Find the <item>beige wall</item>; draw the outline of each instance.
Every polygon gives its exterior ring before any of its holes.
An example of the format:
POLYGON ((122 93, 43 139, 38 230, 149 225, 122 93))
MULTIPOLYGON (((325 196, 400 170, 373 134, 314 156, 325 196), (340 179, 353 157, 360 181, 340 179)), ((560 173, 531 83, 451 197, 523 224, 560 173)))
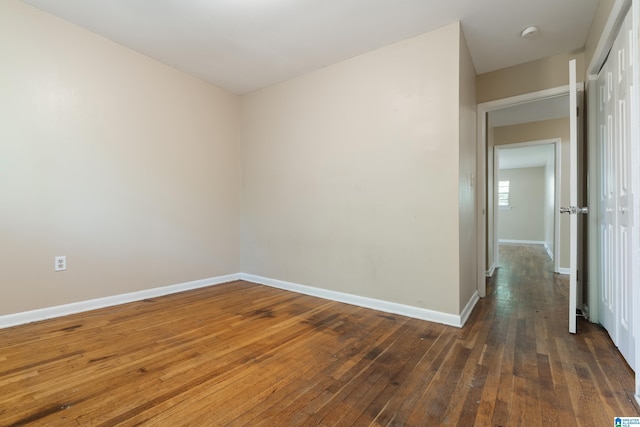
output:
POLYGON ((460 93, 460 26, 456 23, 242 97, 243 124, 242 137, 243 174, 242 235, 242 272, 455 314, 459 314, 459 166, 460 101, 470 102, 470 98, 460 93))
POLYGON ((499 181, 508 180, 510 185, 509 208, 498 208, 498 238, 502 240, 524 240, 544 242, 545 238, 545 218, 544 214, 545 200, 545 167, 530 167, 528 168, 500 169, 498 175, 499 181))
POLYGON ((0 315, 125 293, 243 271, 249 273, 458 315, 475 291, 475 73, 459 22, 240 98, 15 0, 0 3, 0 51, 7 60, 0 75, 4 101, 0 105, 0 182, 12 184, 0 186, 2 231, 0 254, 4 292, 0 304, 0 315), (53 273, 53 257, 67 255, 68 271, 53 273))
POLYGON ((239 106, 238 97, 15 0, 0 1, 0 40, 2 101, 0 107, 0 252, 1 315, 233 273, 239 271, 239 183, 237 141, 239 106), (54 273, 53 267, 55 255, 67 255, 68 271, 54 273))
MULTIPOLYGON (((494 141, 495 145, 542 140, 557 138, 561 138, 560 168, 561 170, 560 177, 560 206, 569 206, 569 137, 569 118, 558 119, 527 123, 518 125, 500 127, 494 128, 494 141)), ((560 258, 560 268, 569 268, 569 218, 565 215, 561 216, 560 227, 560 246, 559 250, 560 258)))
POLYGON ((583 80, 579 78, 584 75, 584 53, 576 53, 572 54, 563 54, 550 57, 483 74, 477 76, 476 85, 477 102, 481 103, 568 85, 569 81, 569 73, 568 62, 572 59, 576 59, 577 65, 578 80, 583 80))
POLYGON ((477 145, 476 134, 476 114, 475 81, 476 74, 463 32, 460 29, 460 73, 459 96, 460 102, 459 139, 460 150, 459 159, 460 168, 459 173, 459 214, 460 284, 459 311, 463 310, 477 289, 477 236, 476 213, 476 149, 477 145))
MULTIPOLYGON (((0 315, 242 271, 458 314, 475 290, 474 270, 475 224, 473 214, 475 166, 475 104, 567 84, 566 61, 577 57, 579 75, 583 75, 615 0, 601 0, 584 53, 560 55, 476 76, 460 28, 457 23, 243 97, 244 132, 241 146, 236 145, 241 122, 238 97, 14 0, 0 2, 0 51, 5 59, 0 77, 4 89, 0 112, 0 195, 3 201, 0 247, 2 283, 7 290, 0 302, 0 315), (68 255, 69 271, 53 273, 53 256, 68 255), (241 164, 244 168, 242 189, 240 183, 241 164)), ((496 129, 498 137, 517 141, 557 136, 555 124, 547 123, 543 129, 496 129)))

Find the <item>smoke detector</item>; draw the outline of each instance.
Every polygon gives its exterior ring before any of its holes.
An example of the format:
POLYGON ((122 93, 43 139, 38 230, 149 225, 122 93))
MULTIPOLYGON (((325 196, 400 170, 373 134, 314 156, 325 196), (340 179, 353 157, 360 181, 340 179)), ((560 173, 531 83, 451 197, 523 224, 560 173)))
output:
POLYGON ((522 30, 521 35, 522 38, 531 38, 535 36, 539 32, 539 28, 536 26, 530 26, 522 30))

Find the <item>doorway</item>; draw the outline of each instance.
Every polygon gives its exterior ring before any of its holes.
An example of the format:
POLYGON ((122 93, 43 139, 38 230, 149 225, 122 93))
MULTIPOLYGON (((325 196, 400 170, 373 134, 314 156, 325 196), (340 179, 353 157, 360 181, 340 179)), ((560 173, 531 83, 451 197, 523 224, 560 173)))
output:
MULTIPOLYGON (((560 243, 560 218, 559 214, 560 198, 560 157, 561 139, 556 139, 494 145, 494 170, 493 209, 495 221, 493 241, 495 265, 499 264, 499 244, 531 244, 543 247, 549 258, 556 273, 560 270, 562 250, 567 250, 566 242, 560 243)), ((502 141, 496 136, 493 143, 502 141)))
MULTIPOLYGON (((592 210, 599 211, 599 191, 600 159, 596 142, 599 130, 596 124, 596 113, 599 109, 597 98, 598 90, 598 75, 606 60, 626 14, 631 8, 632 14, 632 38, 635 46, 629 51, 633 64, 639 64, 640 51, 635 44, 640 37, 640 1, 616 0, 586 67, 587 103, 588 118, 586 123, 588 156, 586 161, 588 182, 586 193, 588 202, 592 210)), ((491 252, 488 247, 491 241, 487 239, 487 230, 492 224, 489 215, 487 201, 493 188, 487 183, 493 174, 487 161, 494 155, 487 147, 487 139, 489 135, 488 116, 491 111, 567 94, 569 86, 563 86, 478 104, 478 119, 477 132, 479 145, 477 162, 478 180, 477 214, 478 230, 477 248, 478 258, 477 285, 480 297, 486 296, 486 276, 489 272, 491 252)), ((589 215, 586 229, 588 254, 585 275, 587 279, 587 300, 595 302, 588 307, 588 319, 592 322, 600 322, 599 304, 602 288, 599 282, 601 275, 599 269, 601 251, 600 226, 597 215, 589 215)), ((631 181, 640 187, 640 120, 630 120, 631 147, 630 160, 631 181)), ((640 68, 633 66, 631 92, 631 117, 637 117, 640 104, 640 68)), ((640 277, 640 241, 637 229, 631 234, 635 237, 632 244, 631 273, 634 278, 640 277)), ((640 307, 640 293, 637 280, 632 280, 633 291, 630 300, 634 307, 640 307)), ((634 197, 633 224, 640 224, 640 197, 634 197)), ((635 340, 634 353, 635 366, 640 366, 640 340, 635 340)), ((640 315, 633 314, 632 324, 635 331, 640 331, 640 315)), ((636 375, 636 401, 640 404, 640 375, 636 375)))
MULTIPOLYGON (((520 147, 548 144, 555 144, 554 157, 557 167, 554 172, 557 199, 556 204, 568 202, 569 192, 568 180, 569 158, 568 152, 569 144, 569 104, 568 87, 562 87, 540 92, 479 105, 479 113, 484 120, 479 121, 479 135, 485 135, 485 143, 479 149, 478 173, 485 175, 486 187, 479 201, 478 211, 483 213, 482 221, 486 223, 483 232, 479 237, 482 245, 479 249, 479 253, 484 253, 482 277, 478 279, 479 285, 485 276, 491 276, 497 266, 498 248, 497 220, 499 211, 498 200, 498 183, 495 178, 496 174, 496 153, 498 148, 503 146, 520 147)), ((558 264, 553 266, 556 272, 568 273, 568 253, 562 258, 562 248, 568 248, 568 223, 564 218, 556 219, 553 230, 554 238, 547 243, 554 255, 554 259, 558 264)))

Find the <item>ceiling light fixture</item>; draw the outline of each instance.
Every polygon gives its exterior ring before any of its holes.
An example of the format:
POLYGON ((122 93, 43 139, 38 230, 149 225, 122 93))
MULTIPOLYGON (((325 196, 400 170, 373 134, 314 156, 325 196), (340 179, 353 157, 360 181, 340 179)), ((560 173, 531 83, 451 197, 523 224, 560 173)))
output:
POLYGON ((539 28, 536 26, 530 26, 522 30, 521 35, 522 38, 531 38, 535 36, 539 32, 539 28))

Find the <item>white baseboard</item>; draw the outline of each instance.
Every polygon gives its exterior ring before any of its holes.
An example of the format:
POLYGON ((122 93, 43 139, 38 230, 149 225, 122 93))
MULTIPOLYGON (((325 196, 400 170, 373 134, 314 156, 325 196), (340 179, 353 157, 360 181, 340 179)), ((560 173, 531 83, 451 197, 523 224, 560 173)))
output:
POLYGON ((486 277, 492 277, 497 267, 495 263, 494 262, 486 272, 486 277))
POLYGON ((467 304, 463 310, 460 315, 460 327, 464 326, 466 323, 479 299, 479 294, 477 290, 476 290, 471 297, 467 304))
POLYGON ((288 282, 249 274, 241 273, 239 278, 246 281, 317 297, 339 302, 386 312, 457 327, 462 327, 479 299, 477 290, 460 315, 455 315, 402 304, 330 290, 288 282))
POLYGON ((550 248, 550 246, 546 243, 544 243, 544 246, 547 253, 550 259, 553 261, 554 258, 553 253, 550 248))
POLYGON ((558 274, 569 275, 571 271, 570 268, 559 268, 557 272, 558 274))
POLYGON ((199 280, 178 284, 133 292, 62 305, 12 314, 0 316, 0 329, 9 327, 78 313, 147 299, 194 289, 216 285, 233 281, 239 280, 239 274, 233 274, 217 277, 199 280))
POLYGON ((299 293, 386 312, 462 328, 468 319, 479 299, 478 291, 474 292, 471 298, 460 315, 455 315, 407 305, 298 284, 243 273, 239 273, 144 290, 67 304, 0 316, 0 329, 29 323, 88 311, 171 294, 220 284, 238 280, 243 280, 299 293))
POLYGON ((545 245, 545 241, 528 240, 524 240, 504 239, 499 239, 498 243, 503 243, 524 244, 528 244, 545 245))

